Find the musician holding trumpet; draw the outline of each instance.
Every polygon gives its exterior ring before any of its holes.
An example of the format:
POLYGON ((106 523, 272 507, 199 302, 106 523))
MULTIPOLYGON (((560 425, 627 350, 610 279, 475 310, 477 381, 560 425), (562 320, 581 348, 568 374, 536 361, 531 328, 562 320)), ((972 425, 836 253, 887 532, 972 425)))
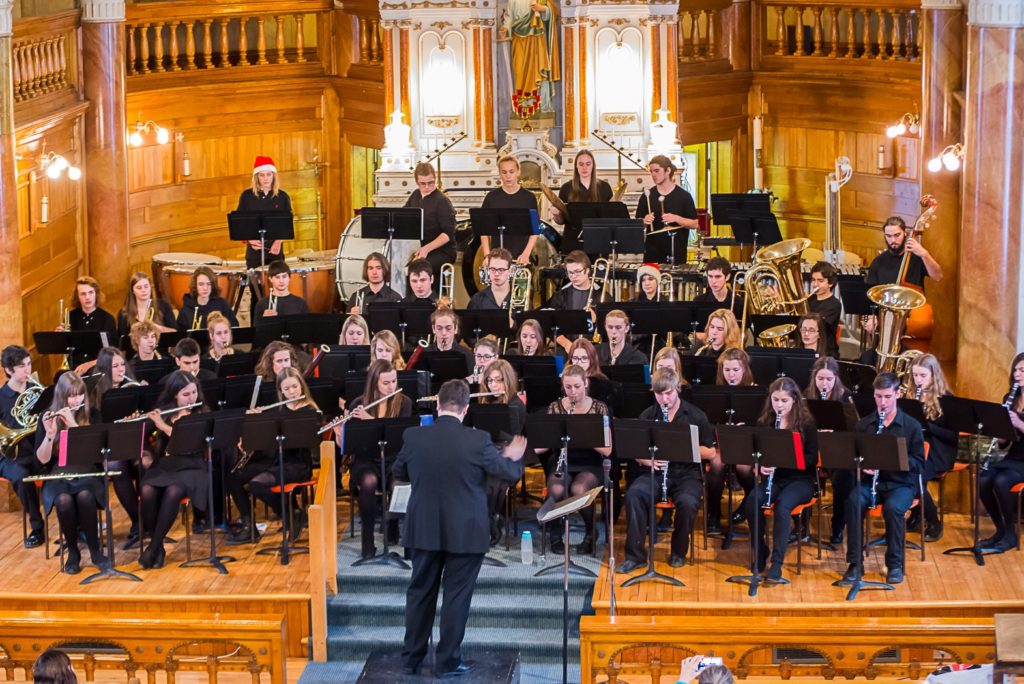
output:
POLYGON ((180 330, 192 330, 206 328, 209 315, 215 311, 226 317, 232 326, 238 327, 238 321, 230 305, 221 295, 215 274, 208 266, 198 266, 190 279, 189 292, 184 295, 181 308, 177 318, 177 325, 180 330))
MULTIPOLYGON (((266 504, 283 521, 287 514, 282 511, 280 495, 270 490, 279 483, 279 467, 277 451, 258 451, 243 461, 239 460, 227 476, 226 487, 239 512, 240 520, 229 532, 227 544, 255 543, 262 538, 258 530, 251 533, 251 508, 249 494, 266 504)), ((319 410, 311 396, 301 373, 296 368, 286 367, 277 375, 276 384, 278 402, 270 406, 251 409, 248 413, 259 413, 269 409, 281 412, 308 409, 319 410)), ((307 481, 312 477, 312 456, 309 449, 284 449, 283 456, 284 484, 307 481)), ((289 530, 291 541, 297 540, 306 524, 305 512, 297 508, 290 519, 294 522, 289 530)))
POLYGON ((873 388, 876 411, 860 420, 854 431, 905 437, 909 468, 907 472, 863 470, 861 483, 855 485, 846 502, 847 549, 846 558, 849 566, 842 579, 849 581, 858 580, 857 554, 862 553, 862 525, 857 513, 882 504, 886 542, 885 562, 887 567, 886 584, 898 584, 904 580, 904 541, 906 530, 906 515, 918 490, 919 476, 925 469, 923 432, 920 423, 898 408, 897 402, 901 385, 899 377, 892 373, 884 372, 875 377, 873 388))
MULTIPOLYGON (((793 509, 810 501, 814 494, 814 481, 818 456, 816 428, 798 385, 791 378, 783 377, 775 380, 769 387, 769 395, 757 425, 769 426, 799 434, 802 447, 800 469, 761 467, 762 480, 759 485, 758 507, 754 505, 755 496, 745 498, 744 513, 750 529, 754 530, 754 515, 760 515, 759 526, 760 532, 758 570, 764 572, 769 558, 764 509, 773 508, 774 516, 770 557, 771 563, 765 575, 765 579, 779 581, 782 577, 782 567, 791 530, 793 509)), ((755 542, 751 539, 752 549, 755 542)))
MULTIPOLYGON (((80 572, 81 554, 78 546, 80 532, 85 538, 93 565, 102 570, 109 566, 109 559, 104 555, 100 544, 96 513, 105 506, 107 491, 104 478, 92 477, 47 479, 42 488, 43 507, 47 514, 56 507, 61 533, 67 545, 67 551, 63 572, 74 575, 80 572)), ((91 417, 85 384, 77 374, 66 371, 57 381, 51 405, 38 421, 35 441, 36 449, 35 454, 43 469, 54 475, 82 472, 99 472, 99 467, 84 471, 78 470, 73 466, 61 466, 56 459, 59 454, 59 435, 64 429, 88 425, 91 417)))

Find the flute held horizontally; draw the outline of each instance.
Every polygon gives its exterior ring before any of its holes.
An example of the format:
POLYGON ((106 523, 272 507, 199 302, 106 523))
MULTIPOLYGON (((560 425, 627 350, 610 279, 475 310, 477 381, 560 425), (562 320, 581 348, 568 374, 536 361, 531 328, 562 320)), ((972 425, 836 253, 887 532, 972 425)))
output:
MULTIPOLYGON (((204 402, 197 402, 181 407, 176 407, 159 411, 158 415, 162 416, 186 410, 190 410, 202 406, 204 402)), ((147 413, 134 417, 124 418, 113 421, 116 423, 125 423, 142 421, 149 418, 149 414, 147 413)))
MULTIPOLYGON (((476 393, 471 393, 468 398, 472 398, 500 396, 501 392, 480 392, 476 393)), ((425 402, 436 401, 440 395, 429 395, 427 396, 421 397, 416 401, 421 402, 425 402)))
MULTIPOLYGON (((348 415, 339 417, 323 426, 318 432, 318 434, 323 434, 339 426, 344 424, 349 420, 355 416, 350 412, 348 415)), ((397 390, 368 404, 361 406, 365 409, 368 409, 386 401, 403 391, 402 388, 398 388, 397 390)))

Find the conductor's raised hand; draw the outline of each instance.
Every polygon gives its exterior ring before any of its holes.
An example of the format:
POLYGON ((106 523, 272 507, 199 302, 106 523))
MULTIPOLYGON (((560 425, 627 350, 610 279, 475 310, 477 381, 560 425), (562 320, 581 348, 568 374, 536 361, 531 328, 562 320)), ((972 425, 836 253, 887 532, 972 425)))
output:
POLYGON ((506 458, 513 461, 520 461, 523 457, 526 449, 527 441, 525 436, 520 435, 515 437, 506 445, 502 451, 502 455, 506 458))

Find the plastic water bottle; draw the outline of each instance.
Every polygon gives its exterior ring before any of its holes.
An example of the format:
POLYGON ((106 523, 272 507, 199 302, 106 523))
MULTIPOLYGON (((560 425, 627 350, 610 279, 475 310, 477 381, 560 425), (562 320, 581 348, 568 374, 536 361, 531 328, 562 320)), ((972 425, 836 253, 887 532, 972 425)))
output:
POLYGON ((524 531, 521 536, 521 560, 523 564, 529 566, 533 564, 533 543, 531 531, 524 531))

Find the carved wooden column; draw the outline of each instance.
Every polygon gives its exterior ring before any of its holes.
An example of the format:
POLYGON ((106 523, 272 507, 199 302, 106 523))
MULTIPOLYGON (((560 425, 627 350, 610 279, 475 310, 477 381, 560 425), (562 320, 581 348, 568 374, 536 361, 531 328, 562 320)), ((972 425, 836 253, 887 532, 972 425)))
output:
POLYGON ((923 0, 921 21, 922 63, 921 160, 920 164, 922 194, 933 194, 939 202, 937 216, 924 235, 924 244, 940 264, 944 274, 943 281, 927 283, 927 296, 934 310, 936 324, 929 350, 942 360, 952 360, 956 354, 956 325, 960 210, 960 174, 947 172, 932 173, 925 170, 927 161, 939 154, 946 146, 959 142, 961 133, 961 108, 954 95, 962 88, 963 47, 962 10, 960 0, 923 0))
POLYGON ((1024 319, 1021 315, 1021 303, 1024 299, 1024 207, 1024 151, 1020 145, 1024 135, 1024 6, 1017 0, 971 0, 968 6, 967 73, 964 120, 966 154, 963 165, 962 216, 959 259, 960 269, 957 394, 998 401, 1006 391, 1009 365, 1014 355, 1024 349, 1024 319))
POLYGON ((89 244, 87 271, 97 279, 112 302, 126 289, 130 270, 125 95, 125 36, 124 31, 125 5, 123 0, 82 0, 82 53, 84 92, 91 105, 85 116, 86 160, 86 202, 89 244))
MULTIPOLYGON (((749 71, 751 67, 751 5, 750 0, 733 0, 732 4, 723 14, 723 21, 726 25, 722 28, 726 43, 723 54, 717 55, 728 59, 734 71, 749 71)), ((713 13, 710 21, 714 20, 713 13)))
POLYGON ((23 331, 19 239, 17 207, 17 177, 15 163, 14 89, 12 58, 12 0, 0 0, 0 263, 3 267, 0 271, 0 346, 23 343, 23 331))

